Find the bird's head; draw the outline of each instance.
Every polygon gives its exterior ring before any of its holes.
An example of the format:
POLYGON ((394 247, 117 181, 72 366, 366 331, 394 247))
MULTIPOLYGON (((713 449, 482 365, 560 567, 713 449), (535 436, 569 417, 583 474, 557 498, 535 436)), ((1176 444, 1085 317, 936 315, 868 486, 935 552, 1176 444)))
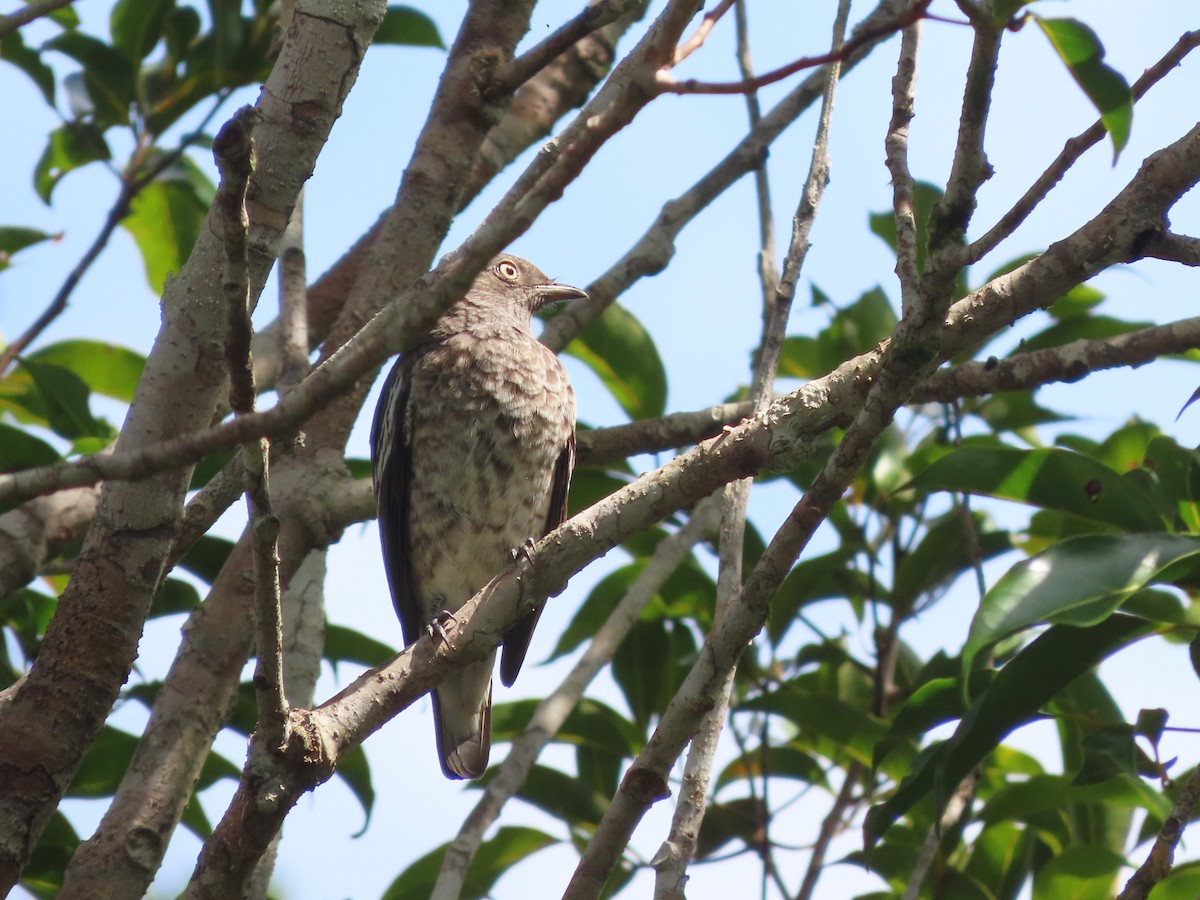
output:
POLYGON ((547 306, 562 301, 587 298, 587 292, 574 286, 553 281, 534 265, 526 260, 509 254, 502 254, 493 258, 488 265, 479 275, 468 292, 467 299, 478 305, 489 305, 495 303, 523 307, 531 316, 547 306))

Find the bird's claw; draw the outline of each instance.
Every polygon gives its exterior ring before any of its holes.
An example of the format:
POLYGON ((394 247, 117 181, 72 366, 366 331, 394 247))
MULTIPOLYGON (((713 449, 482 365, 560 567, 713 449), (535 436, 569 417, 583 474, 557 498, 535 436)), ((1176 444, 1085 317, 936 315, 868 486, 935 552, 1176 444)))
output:
POLYGON ((431 637, 435 635, 448 646, 452 646, 446 626, 457 629, 460 623, 456 616, 450 611, 443 609, 426 625, 426 632, 431 637))
POLYGON ((532 555, 535 545, 533 538, 527 538, 520 546, 510 550, 510 555, 513 562, 517 562, 523 559, 527 563, 533 563, 532 555))

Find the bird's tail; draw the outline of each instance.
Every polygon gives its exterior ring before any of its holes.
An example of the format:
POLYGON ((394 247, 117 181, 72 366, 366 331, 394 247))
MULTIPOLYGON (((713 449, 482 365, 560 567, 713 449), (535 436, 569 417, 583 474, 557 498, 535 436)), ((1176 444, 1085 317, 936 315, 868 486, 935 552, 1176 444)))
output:
POLYGON ((448 779, 474 779, 480 777, 487 768, 490 751, 490 726, 494 656, 474 664, 444 680, 433 693, 433 706, 438 750, 442 769, 448 779))

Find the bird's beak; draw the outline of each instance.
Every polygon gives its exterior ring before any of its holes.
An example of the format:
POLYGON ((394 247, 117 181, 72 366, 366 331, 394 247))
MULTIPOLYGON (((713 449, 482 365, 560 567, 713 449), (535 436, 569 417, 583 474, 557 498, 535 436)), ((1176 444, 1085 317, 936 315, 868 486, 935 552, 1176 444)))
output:
POLYGON ((537 291, 542 305, 546 305, 564 301, 588 298, 588 294, 582 289, 566 284, 556 282, 539 285, 537 291))

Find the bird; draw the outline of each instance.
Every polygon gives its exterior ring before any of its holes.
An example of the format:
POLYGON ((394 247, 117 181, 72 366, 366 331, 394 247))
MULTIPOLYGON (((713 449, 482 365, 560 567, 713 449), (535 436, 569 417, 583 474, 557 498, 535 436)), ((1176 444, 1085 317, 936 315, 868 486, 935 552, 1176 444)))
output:
MULTIPOLYGON (((400 357, 386 378, 374 416, 371 433, 372 470, 385 572, 407 647, 429 630, 445 635, 443 623, 455 622, 454 613, 514 560, 516 554, 560 525, 567 516, 567 495, 575 459, 575 396, 566 371, 556 355, 532 334, 532 317, 549 304, 588 297, 582 289, 552 280, 530 262, 508 253, 493 258, 460 300, 450 306, 424 340, 400 357)), ((450 779, 476 779, 486 771, 490 750, 493 654, 442 680, 432 693, 437 748, 443 774, 450 779)), ((500 668, 501 683, 511 687, 520 669, 541 611, 540 606, 503 634, 500 668)))

